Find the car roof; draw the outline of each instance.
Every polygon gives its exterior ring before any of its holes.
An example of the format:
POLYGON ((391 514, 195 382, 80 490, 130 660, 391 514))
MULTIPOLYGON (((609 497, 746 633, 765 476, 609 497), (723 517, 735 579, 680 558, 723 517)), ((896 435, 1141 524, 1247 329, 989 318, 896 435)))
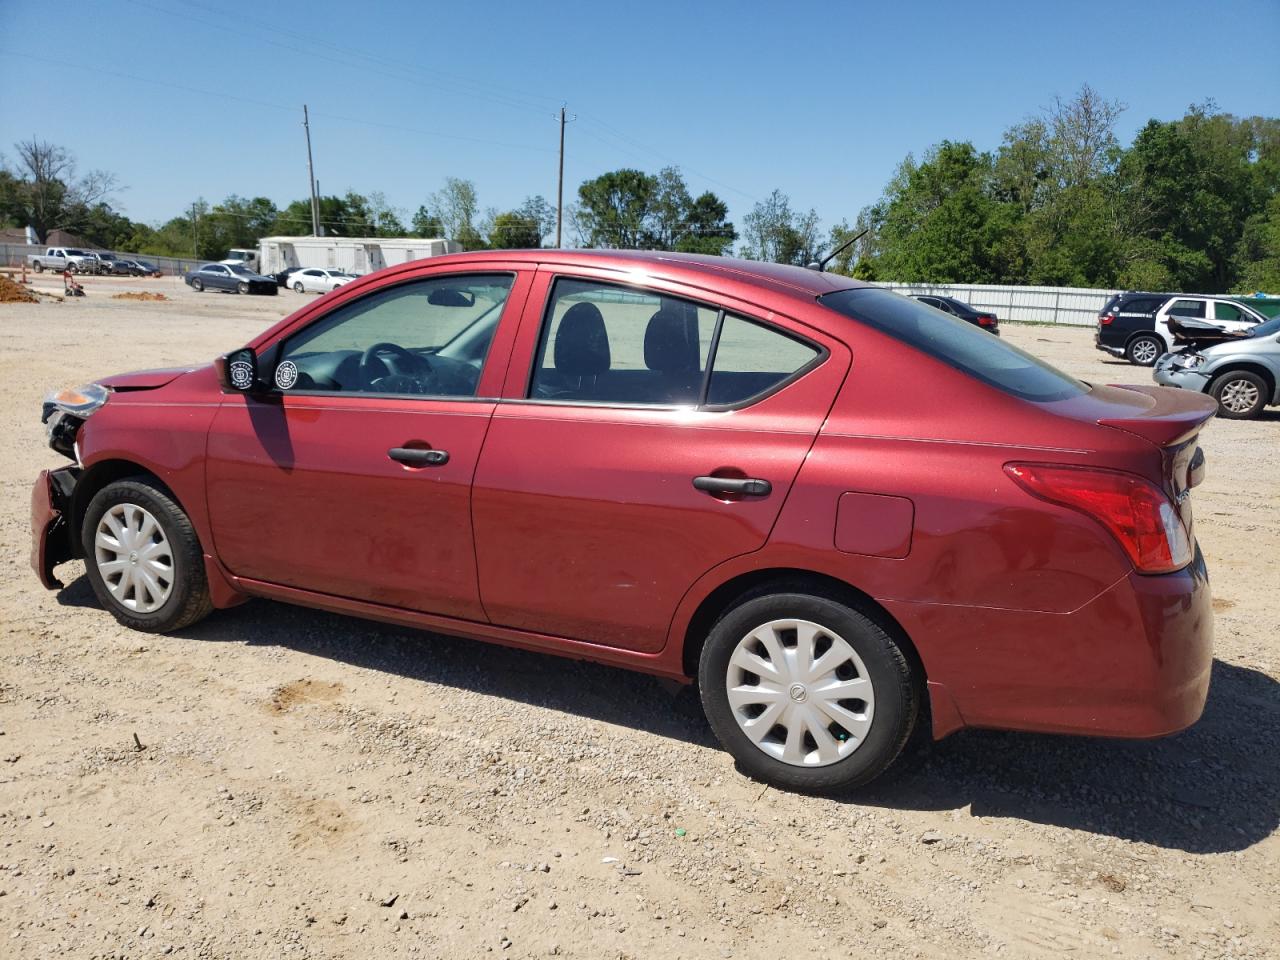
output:
POLYGON ((845 276, 789 265, 704 255, 657 251, 528 249, 524 250, 481 251, 432 257, 430 262, 442 264, 491 261, 496 258, 511 261, 525 261, 548 265, 637 271, 649 277, 701 286, 710 281, 744 283, 789 296, 815 297, 841 290, 871 285, 845 276))

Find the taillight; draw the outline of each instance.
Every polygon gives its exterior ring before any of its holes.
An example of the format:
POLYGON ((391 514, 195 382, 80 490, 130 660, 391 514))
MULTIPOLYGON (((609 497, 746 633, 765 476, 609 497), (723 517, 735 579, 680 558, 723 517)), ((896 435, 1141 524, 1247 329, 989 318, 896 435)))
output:
POLYGON ((1100 326, 1104 326, 1112 324, 1115 320, 1115 316, 1111 314, 1104 314, 1099 317, 1098 320, 1100 326))
POLYGON ((1173 572, 1187 565, 1192 560, 1192 546, 1172 501, 1159 487, 1137 476, 1120 472, 1059 465, 1010 463, 1004 469, 1017 483, 1034 496, 1081 512, 1099 521, 1122 546, 1140 573, 1157 574, 1173 572))
POLYGON ((985 315, 980 315, 978 318, 978 324, 985 327, 994 325, 996 321, 995 316, 985 315))

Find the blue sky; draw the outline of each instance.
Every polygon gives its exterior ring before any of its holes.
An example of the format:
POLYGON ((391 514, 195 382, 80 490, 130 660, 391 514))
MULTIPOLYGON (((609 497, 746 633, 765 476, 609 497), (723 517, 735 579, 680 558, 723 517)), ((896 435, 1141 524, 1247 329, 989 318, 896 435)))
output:
POLYGON ((874 200, 902 158, 944 138, 973 140, 982 150, 997 147, 1004 128, 1087 84, 1128 106, 1119 128, 1125 142, 1150 118, 1172 119, 1207 97, 1235 115, 1280 113, 1280 1, 1057 2, 737 3, 391 3, 176 0, 98 0, 76 5, 77 16, 50 17, 46 4, 0 0, 0 152, 33 135, 67 146, 83 167, 112 170, 124 186, 114 204, 136 220, 159 221, 177 214, 195 198, 265 195, 283 205, 307 190, 301 104, 311 107, 317 178, 324 193, 381 191, 407 216, 450 175, 474 180, 482 207, 509 208, 534 193, 555 202, 557 110, 562 100, 579 119, 567 128, 566 200, 582 180, 621 166, 680 166, 692 190, 712 189, 726 201, 736 222, 775 187, 831 224, 874 200))

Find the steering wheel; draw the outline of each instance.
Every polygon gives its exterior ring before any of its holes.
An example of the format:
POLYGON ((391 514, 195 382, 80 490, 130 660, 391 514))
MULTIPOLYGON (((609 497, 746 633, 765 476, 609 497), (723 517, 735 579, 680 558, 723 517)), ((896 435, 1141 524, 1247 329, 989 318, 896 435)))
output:
POLYGON ((390 341, 372 344, 361 356, 358 369, 361 382, 366 388, 387 387, 386 392, 409 393, 422 392, 423 384, 419 377, 424 379, 432 375, 432 367, 428 359, 390 341), (380 359, 378 354, 391 354, 405 362, 406 374, 392 373, 380 359))

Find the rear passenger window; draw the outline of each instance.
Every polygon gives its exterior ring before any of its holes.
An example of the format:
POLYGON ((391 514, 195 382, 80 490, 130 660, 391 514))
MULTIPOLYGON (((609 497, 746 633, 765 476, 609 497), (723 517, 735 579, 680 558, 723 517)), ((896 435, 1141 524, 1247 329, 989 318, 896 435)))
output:
POLYGON ((1169 315, 1193 318, 1204 318, 1206 314, 1206 305, 1204 301, 1192 300, 1176 300, 1167 311, 1169 315))
POLYGON ((1215 302, 1215 319, 1222 321, 1246 321, 1251 319, 1239 308, 1232 305, 1220 302, 1215 302))
POLYGON ((529 391, 530 398, 573 402, 647 404, 663 406, 736 405, 771 391, 811 363, 821 352, 816 348, 772 328, 684 299, 639 289, 561 278, 553 288, 529 391))
POLYGON ((820 352, 811 345, 792 338, 774 329, 726 314, 716 347, 706 403, 717 405, 734 405, 772 390, 814 361, 820 352))

